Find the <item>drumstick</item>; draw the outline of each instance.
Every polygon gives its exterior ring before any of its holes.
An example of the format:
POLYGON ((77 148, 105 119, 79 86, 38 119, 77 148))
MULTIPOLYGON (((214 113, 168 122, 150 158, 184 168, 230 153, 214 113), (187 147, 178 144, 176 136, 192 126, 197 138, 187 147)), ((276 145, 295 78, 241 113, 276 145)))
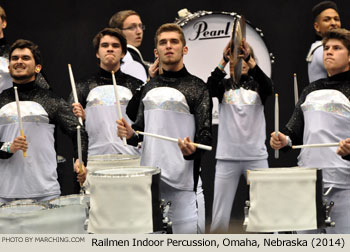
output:
POLYGON ((339 143, 325 143, 323 144, 316 144, 300 145, 296 145, 292 146, 292 149, 310 148, 329 147, 335 147, 339 146, 339 143))
MULTIPOLYGON (((73 97, 74 99, 74 103, 79 103, 77 95, 76 87, 73 74, 71 66, 71 64, 68 64, 68 67, 70 79, 72 90, 73 97)), ((83 125, 82 119, 83 118, 79 117, 78 118, 80 125, 83 125)))
MULTIPOLYGON (((153 137, 164 140, 178 143, 178 139, 164 136, 159 135, 151 133, 142 132, 140 131, 136 131, 137 134, 139 134, 147 136, 153 137)), ((211 151, 213 147, 205 145, 191 142, 191 144, 195 146, 200 149, 211 151)))
MULTIPOLYGON (((82 173, 83 172, 82 165, 82 155, 81 138, 81 130, 80 132, 81 127, 79 126, 77 126, 77 139, 78 151, 79 167, 79 173, 82 173)), ((82 183, 80 183, 81 188, 82 187, 82 183)))
POLYGON ((79 172, 81 173, 83 172, 82 167, 82 154, 81 139, 81 130, 80 132, 81 127, 79 126, 77 126, 77 139, 78 151, 79 167, 79 172))
MULTIPOLYGON (((24 137, 23 124, 21 114, 19 100, 18 94, 17 87, 14 87, 15 97, 17 109, 18 120, 20 129, 20 134, 23 138, 24 137)), ((23 152, 23 156, 26 157, 26 152, 23 152)))
MULTIPOLYGON (((116 101, 117 111, 119 119, 120 120, 121 120, 123 116, 122 115, 120 103, 118 93, 116 81, 114 73, 114 71, 112 71, 112 78, 114 89, 115 97, 116 101)), ((122 138, 124 146, 126 146, 127 145, 126 138, 127 137, 124 137, 122 138)))
MULTIPOLYGON (((278 136, 279 128, 279 108, 278 99, 278 95, 276 92, 275 97, 275 135, 278 136)), ((275 159, 278 159, 279 157, 279 150, 275 150, 275 159)))
POLYGON ((298 90, 297 77, 296 73, 294 73, 294 91, 295 105, 297 104, 299 98, 298 94, 298 90))

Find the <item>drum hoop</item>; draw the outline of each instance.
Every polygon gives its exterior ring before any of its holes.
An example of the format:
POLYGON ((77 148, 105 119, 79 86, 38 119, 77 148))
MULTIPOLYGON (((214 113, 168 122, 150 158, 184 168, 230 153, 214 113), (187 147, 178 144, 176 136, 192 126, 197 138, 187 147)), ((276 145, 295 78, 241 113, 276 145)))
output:
POLYGON ((66 195, 55 198, 48 201, 48 203, 50 203, 57 200, 66 199, 74 198, 85 197, 89 197, 88 195, 84 194, 69 194, 71 195, 66 195))
POLYGON ((133 166, 129 167, 120 167, 112 169, 107 169, 96 171, 91 174, 91 176, 109 178, 114 178, 141 177, 146 176, 155 175, 160 173, 160 169, 157 167, 153 167, 141 166, 139 167, 144 169, 144 168, 148 169, 148 171, 132 172, 134 173, 126 174, 101 174, 104 172, 111 170, 120 170, 123 168, 132 170, 134 167, 133 166))
POLYGON ((102 159, 89 159, 88 157, 88 162, 107 162, 118 161, 135 160, 139 159, 141 157, 134 155, 124 155, 120 154, 121 158, 115 159, 117 158, 107 159, 104 157, 109 156, 114 157, 117 155, 112 155, 109 154, 105 155, 93 155, 93 157, 97 157, 102 159))
POLYGON ((38 211, 43 210, 47 209, 46 208, 46 206, 42 204, 38 204, 32 203, 34 204, 25 204, 9 205, 6 204, 2 206, 1 205, 1 209, 12 208, 16 208, 29 207, 38 206, 36 207, 41 207, 41 209, 37 209, 38 211))
MULTIPOLYGON (((175 19, 175 23, 179 25, 182 28, 186 25, 191 21, 196 18, 214 14, 218 14, 235 17, 239 17, 242 16, 237 13, 233 12, 217 11, 209 11, 201 10, 182 18, 177 18, 175 19)), ((256 32, 257 32, 263 41, 266 47, 270 57, 270 63, 273 64, 275 60, 275 56, 274 56, 266 42, 263 30, 252 24, 249 20, 245 19, 245 23, 246 23, 256 32)))

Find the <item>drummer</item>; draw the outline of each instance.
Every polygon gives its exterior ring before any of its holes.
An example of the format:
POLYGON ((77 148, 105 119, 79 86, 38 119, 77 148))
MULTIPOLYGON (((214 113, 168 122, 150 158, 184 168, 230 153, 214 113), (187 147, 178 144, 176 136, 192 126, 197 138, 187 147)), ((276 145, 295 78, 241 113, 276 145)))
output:
MULTIPOLYGON (((58 124, 71 138, 76 148, 76 128, 79 123, 71 111, 69 105, 63 100, 50 91, 40 87, 35 77, 41 70, 41 56, 37 45, 27 40, 19 39, 11 47, 9 53, 9 70, 14 86, 18 88, 20 112, 22 112, 24 136, 20 136, 20 130, 14 92, 13 88, 6 89, 0 96, 0 156, 1 160, 0 165, 0 202, 7 202, 17 199, 32 199, 41 201, 49 200, 60 195, 60 187, 57 180, 56 161, 56 153, 54 147, 54 129, 58 124), (25 158, 23 152, 28 152, 25 158)), ((82 128, 82 143, 83 161, 86 162, 87 150, 87 134, 82 128)), ((84 174, 80 173, 77 178, 82 181, 84 174)), ((79 159, 74 165, 78 167, 79 159)))
POLYGON ((153 77, 144 88, 136 121, 131 127, 125 120, 118 120, 118 133, 120 137, 124 136, 128 139, 128 143, 134 145, 143 140, 143 152, 141 158, 141 165, 161 168, 161 181, 160 186, 161 198, 172 202, 168 218, 173 222, 173 233, 198 233, 197 223, 199 219, 198 215, 196 190, 199 176, 199 167, 202 152, 191 144, 191 140, 206 145, 211 144, 211 101, 208 90, 204 82, 189 73, 183 64, 183 56, 187 54, 188 50, 182 29, 177 24, 164 24, 158 28, 155 37, 155 47, 154 52, 162 66, 163 74, 153 77), (179 139, 178 143, 179 147, 174 143, 148 137, 144 139, 140 136, 136 135, 134 130, 138 130, 176 138, 184 138, 184 140, 179 139))
POLYGON ((216 155, 217 162, 216 165, 214 189, 213 214, 211 228, 210 232, 221 233, 228 231, 232 207, 237 188, 241 174, 246 175, 247 169, 268 168, 268 155, 265 144, 266 134, 266 125, 264 113, 264 105, 268 96, 272 95, 273 89, 273 85, 272 81, 260 68, 256 62, 253 51, 246 41, 242 40, 241 48, 242 68, 241 77, 239 83, 235 83, 233 78, 224 79, 226 73, 224 69, 230 58, 230 52, 229 43, 224 50, 223 56, 218 65, 212 73, 207 82, 211 96, 219 98, 220 106, 220 121, 218 133, 218 143, 216 155))
POLYGON ((312 13, 314 20, 314 27, 316 34, 317 41, 312 44, 306 59, 308 63, 308 72, 309 82, 312 82, 322 78, 327 78, 327 72, 323 64, 323 50, 322 39, 325 33, 333 29, 340 28, 341 26, 341 22, 336 3, 332 1, 322 1, 314 6, 312 9, 312 13))
MULTIPOLYGON (((274 132, 271 135, 270 143, 271 147, 277 150, 282 148, 286 150, 293 145, 306 144, 329 143, 336 142, 349 136, 350 128, 350 85, 350 31, 343 29, 334 29, 325 34, 323 41, 324 52, 323 53, 323 63, 329 77, 313 82, 304 89, 292 115, 284 130, 276 136, 274 132)), ((298 158, 298 165, 301 167, 315 167, 323 169, 323 174, 324 188, 331 189, 326 197, 328 202, 332 201, 335 203, 330 214, 331 218, 336 224, 335 228, 331 227, 326 229, 327 233, 350 233, 350 166, 348 149, 350 139, 344 141, 340 141, 340 147, 338 150, 338 154, 344 157, 338 156, 335 148, 303 148, 298 158)))
POLYGON ((112 83, 112 70, 114 73, 118 87, 119 99, 124 110, 123 115, 126 121, 131 122, 124 112, 127 104, 138 87, 142 86, 142 81, 135 78, 120 71, 121 62, 127 50, 126 43, 126 39, 119 29, 113 28, 105 28, 94 36, 93 43, 96 57, 99 61, 99 68, 96 73, 76 83, 77 94, 79 103, 74 103, 73 94, 70 95, 69 101, 72 105, 75 116, 83 118, 89 137, 89 144, 88 155, 119 154, 140 155, 139 148, 131 146, 124 146, 123 143, 116 134, 117 109, 115 105, 115 95, 112 83))

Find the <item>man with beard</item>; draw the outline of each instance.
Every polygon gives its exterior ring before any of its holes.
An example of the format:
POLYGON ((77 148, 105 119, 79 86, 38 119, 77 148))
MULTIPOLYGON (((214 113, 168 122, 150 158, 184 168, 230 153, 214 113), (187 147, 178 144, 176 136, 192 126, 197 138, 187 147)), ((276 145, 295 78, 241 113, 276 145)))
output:
MULTIPOLYGON (((5 37, 4 30, 7 26, 7 18, 5 10, 0 6, 0 77, 1 75, 0 82, 0 93, 1 95, 2 91, 8 88, 12 87, 12 79, 8 71, 8 56, 10 47, 5 37)), ((37 80, 37 83, 42 87, 48 89, 50 88, 46 80, 42 74, 41 72, 36 76, 37 80)))
POLYGON ((177 24, 164 24, 158 28, 155 37, 155 56, 159 58, 163 70, 163 74, 155 76, 144 87, 136 120, 132 127, 124 120, 118 120, 118 136, 127 138, 129 144, 136 145, 139 141, 143 141, 143 150, 141 158, 141 165, 161 168, 161 179, 160 186, 161 198, 173 202, 168 215, 173 224, 173 233, 199 233, 197 224, 201 221, 198 210, 204 206, 198 206, 198 200, 196 192, 199 179, 200 162, 202 151, 192 145, 191 139, 198 143, 211 145, 211 101, 208 90, 204 82, 187 71, 183 62, 183 57, 188 51, 183 32, 177 24), (178 145, 151 137, 142 137, 135 134, 135 130, 144 131, 170 137, 178 138, 178 145))
MULTIPOLYGON (((41 56, 37 45, 30 41, 19 39, 11 47, 9 53, 9 69, 13 82, 13 86, 18 88, 19 102, 23 124, 24 136, 18 136, 20 131, 18 123, 17 107, 13 88, 6 89, 0 96, 0 156, 1 160, 0 165, 0 202, 7 202, 17 199, 34 199, 40 201, 50 200, 60 195, 60 187, 57 180, 56 161, 56 153, 54 147, 54 129, 57 124, 71 137, 75 147, 75 157, 78 157, 76 139, 78 122, 67 103, 50 91, 42 88, 37 83, 36 76, 41 70, 41 56), (27 153, 27 157, 23 155, 22 151, 27 153)), ((86 161, 87 151, 87 136, 85 130, 81 129, 83 160, 86 161)), ((80 173, 78 177, 79 182, 84 180, 84 174, 80 173)), ((75 169, 78 170, 79 160, 75 164, 75 169)))

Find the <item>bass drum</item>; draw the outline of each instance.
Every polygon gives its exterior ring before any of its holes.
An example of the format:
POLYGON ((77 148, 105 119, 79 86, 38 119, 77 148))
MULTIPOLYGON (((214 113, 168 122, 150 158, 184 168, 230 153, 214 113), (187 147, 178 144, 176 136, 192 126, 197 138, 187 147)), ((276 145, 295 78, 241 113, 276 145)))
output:
MULTIPOLYGON (((189 49, 188 53, 184 58, 184 62, 190 73, 199 77, 206 82, 211 72, 214 70, 222 56, 225 45, 226 46, 230 39, 233 23, 238 14, 231 12, 220 12, 201 11, 191 14, 177 20, 176 23, 182 27, 185 37, 187 45, 189 49)), ((271 76, 271 64, 273 61, 273 56, 269 52, 263 38, 263 34, 261 30, 255 27, 248 21, 246 21, 246 40, 253 49, 256 56, 259 67, 264 71, 266 75, 271 76)), ((229 67, 227 64, 226 72, 229 73, 229 67)))

